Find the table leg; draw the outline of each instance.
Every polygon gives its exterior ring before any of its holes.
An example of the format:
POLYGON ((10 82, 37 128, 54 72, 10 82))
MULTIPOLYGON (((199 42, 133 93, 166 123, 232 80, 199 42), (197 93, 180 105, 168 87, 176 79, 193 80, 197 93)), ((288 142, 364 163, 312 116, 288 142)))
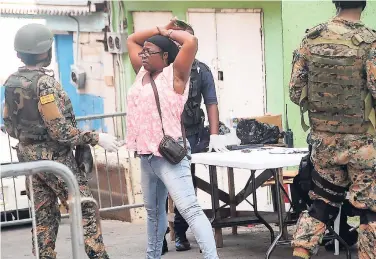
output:
MULTIPOLYGON (((215 166, 209 166, 210 183, 212 188, 212 193, 211 197, 212 203, 213 218, 212 220, 214 223, 216 219, 220 219, 219 203, 218 190, 217 172, 215 166)), ((217 249, 223 247, 223 242, 222 229, 220 228, 215 228, 215 237, 217 249)))
POLYGON ((283 219, 282 205, 284 205, 285 204, 281 204, 281 198, 280 200, 281 195, 279 186, 280 178, 279 170, 277 169, 275 169, 273 170, 274 174, 275 184, 276 188, 277 204, 277 208, 279 224, 279 233, 269 248, 266 254, 266 259, 269 259, 276 246, 278 242, 281 238, 283 234, 284 230, 283 219))
POLYGON ((256 171, 255 170, 251 170, 251 180, 252 186, 253 192, 252 190, 253 202, 253 206, 255 215, 261 222, 263 224, 267 227, 270 232, 271 238, 271 242, 273 242, 274 238, 274 232, 272 228, 264 219, 258 212, 257 203, 257 193, 255 179, 255 175, 256 171))
POLYGON ((351 255, 350 248, 347 244, 333 229, 330 225, 327 225, 327 228, 330 234, 334 236, 335 240, 337 240, 345 247, 347 259, 351 259, 351 255))
MULTIPOLYGON (((277 196, 278 200, 279 198, 281 202, 281 210, 284 218, 286 216, 286 212, 284 198, 285 192, 288 196, 288 193, 283 190, 283 194, 277 196)), ((279 185, 277 185, 277 188, 284 188, 283 181, 283 173, 282 168, 278 169, 277 169, 279 176, 279 185)), ((288 240, 288 236, 287 225, 283 225, 283 229, 282 234, 283 232, 283 238, 286 240, 288 240)))
MULTIPOLYGON (((236 209, 235 188, 234 177, 234 173, 233 168, 228 168, 228 183, 230 202, 230 211, 231 217, 236 217, 236 209)), ((233 235, 237 235, 237 226, 233 226, 235 227, 232 227, 232 233, 233 235)))

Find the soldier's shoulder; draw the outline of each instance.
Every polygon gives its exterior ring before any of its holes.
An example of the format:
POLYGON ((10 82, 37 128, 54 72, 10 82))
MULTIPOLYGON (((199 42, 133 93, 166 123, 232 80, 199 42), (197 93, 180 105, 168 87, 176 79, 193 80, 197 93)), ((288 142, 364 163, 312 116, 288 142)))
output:
POLYGON ((362 39, 367 43, 375 43, 376 41, 376 30, 373 29, 369 27, 364 26, 360 32, 361 33, 359 33, 362 39))
POLYGON ((305 38, 314 38, 318 37, 321 33, 323 31, 327 28, 328 24, 328 22, 323 22, 325 23, 321 23, 311 28, 306 29, 305 34, 305 38))
POLYGON ((369 27, 365 25, 363 28, 365 30, 366 30, 371 34, 376 35, 376 29, 369 27))
POLYGON ((316 38, 320 36, 323 31, 327 28, 327 22, 323 23, 321 23, 311 28, 309 28, 305 30, 305 34, 301 42, 300 47, 301 48, 306 47, 310 40, 311 40, 316 38))
POLYGON ((58 83, 55 79, 54 77, 44 74, 43 75, 42 74, 38 80, 37 87, 39 90, 43 90, 51 88, 55 88, 58 83))
POLYGON ((20 75, 20 73, 18 70, 12 73, 8 76, 8 79, 14 77, 16 77, 20 75))
POLYGON ((19 75, 19 72, 17 71, 13 73, 8 76, 5 80, 3 84, 6 88, 7 87, 10 81, 15 78, 19 75))

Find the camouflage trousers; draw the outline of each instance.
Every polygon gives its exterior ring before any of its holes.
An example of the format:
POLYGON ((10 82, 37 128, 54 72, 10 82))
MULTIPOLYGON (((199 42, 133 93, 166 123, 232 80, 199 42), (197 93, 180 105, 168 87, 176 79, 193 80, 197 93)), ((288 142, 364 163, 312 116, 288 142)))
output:
MULTIPOLYGON (((321 177, 333 184, 343 187, 350 185, 349 190, 350 202, 355 208, 363 210, 368 210, 376 212, 376 141, 375 137, 366 134, 362 135, 323 133, 313 132, 311 138, 313 149, 311 159, 314 165, 315 169, 321 177)), ((303 212, 298 221, 292 244, 296 251, 303 249, 309 253, 309 255, 315 254, 326 230, 326 225, 322 222, 310 216, 307 212, 303 212)), ((367 224, 363 224, 359 226, 358 253, 359 259, 376 259, 376 222, 370 222, 367 224)), ((335 207, 339 207, 342 205, 330 201, 311 191, 309 196, 314 200, 321 200, 335 207)))
MULTIPOLYGON (((63 180, 51 173, 40 173, 30 178, 26 178, 27 193, 30 199, 29 179, 32 179, 32 185, 34 197, 36 224, 36 228, 40 258, 43 259, 56 259, 55 244, 61 217, 59 208, 58 199, 64 204, 68 198, 68 190, 63 180)), ((61 163, 70 168, 77 178, 80 189, 81 197, 93 197, 88 185, 88 181, 85 172, 78 169, 73 153, 69 151, 64 155, 57 155, 49 149, 42 146, 31 145, 25 146, 18 147, 18 157, 20 162, 26 162, 40 160, 53 160, 61 163)), ((94 259, 105 259, 109 258, 105 248, 99 222, 96 215, 97 207, 92 203, 82 202, 82 211, 85 245, 85 250, 89 258, 94 259)), ((34 239, 34 235, 32 235, 33 254, 35 255, 34 239)))

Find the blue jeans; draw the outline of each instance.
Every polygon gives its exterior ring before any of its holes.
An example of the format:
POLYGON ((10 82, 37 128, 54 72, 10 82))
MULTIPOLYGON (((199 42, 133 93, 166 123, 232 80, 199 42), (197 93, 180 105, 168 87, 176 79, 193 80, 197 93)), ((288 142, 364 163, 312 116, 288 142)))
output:
MULTIPOLYGON (((178 237, 183 241, 184 241, 186 237, 186 233, 189 227, 188 223, 185 220, 180 213, 176 206, 174 208, 174 215, 175 213, 174 222, 174 229, 176 237, 178 237)), ((198 134, 194 134, 196 135, 189 136, 187 137, 188 141, 189 142, 191 147, 193 147, 197 145, 198 138, 198 134)), ((195 164, 191 164, 191 172, 192 180, 194 188, 196 188, 195 171, 195 164)), ((193 151, 192 149, 192 153, 196 153, 193 151)), ((166 203, 167 205, 167 200, 166 203)))
POLYGON ((161 255, 163 240, 167 227, 167 216, 165 206, 168 192, 179 210, 190 227, 203 253, 205 259, 217 259, 218 257, 213 233, 211 224, 198 203, 193 186, 192 182, 189 159, 185 158, 177 165, 173 165, 163 158, 152 155, 146 156, 141 156, 141 182, 144 200, 144 204, 147 211, 147 229, 148 237, 147 254, 146 259, 160 259, 161 255))

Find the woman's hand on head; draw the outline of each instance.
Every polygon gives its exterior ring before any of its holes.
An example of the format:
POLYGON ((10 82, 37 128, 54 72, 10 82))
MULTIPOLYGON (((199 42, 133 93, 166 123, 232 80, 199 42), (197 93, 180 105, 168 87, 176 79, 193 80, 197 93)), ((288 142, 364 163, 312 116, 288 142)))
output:
MULTIPOLYGON (((167 25, 159 27, 153 27, 147 30, 143 30, 135 32, 129 36, 127 42, 129 54, 130 59, 135 72, 138 73, 142 65, 142 60, 139 54, 142 50, 144 44, 147 39, 155 35, 160 34, 164 36, 169 37, 173 31, 183 30, 176 25, 177 18, 175 16, 167 25)), ((180 45, 183 42, 179 42, 180 45)))
POLYGON ((176 25, 177 17, 173 17, 175 18, 172 18, 168 24, 163 27, 163 29, 168 30, 166 31, 171 30, 181 30, 183 29, 177 26, 176 25))
POLYGON ((177 17, 173 17, 167 25, 161 27, 157 27, 159 31, 162 36, 169 36, 169 32, 170 34, 172 30, 184 30, 184 29, 176 25, 177 17))
POLYGON ((170 29, 168 30, 164 28, 166 27, 157 27, 160 35, 167 37, 168 37, 172 30, 170 29))

